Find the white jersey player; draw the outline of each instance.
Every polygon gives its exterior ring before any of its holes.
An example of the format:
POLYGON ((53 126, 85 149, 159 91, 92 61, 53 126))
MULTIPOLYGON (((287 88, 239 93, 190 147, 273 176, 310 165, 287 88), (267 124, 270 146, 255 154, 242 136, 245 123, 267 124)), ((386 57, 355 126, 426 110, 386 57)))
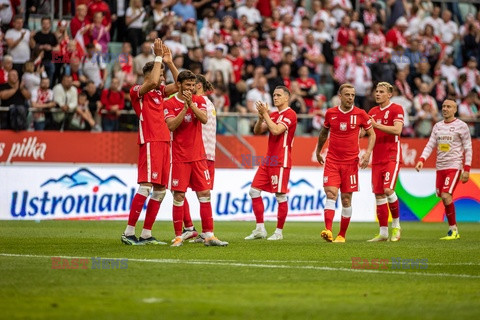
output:
POLYGON ((457 110, 457 105, 454 100, 446 99, 442 106, 442 112, 444 119, 434 125, 429 141, 424 149, 420 158, 416 165, 416 170, 420 171, 426 159, 428 158, 435 148, 437 149, 436 168, 436 190, 437 196, 441 197, 444 205, 447 218, 449 225, 449 230, 446 237, 440 238, 443 240, 450 240, 459 239, 458 229, 456 224, 455 211, 452 195, 459 180, 465 183, 469 180, 469 173, 472 161, 472 145, 469 128, 465 122, 455 118, 455 114, 457 110))

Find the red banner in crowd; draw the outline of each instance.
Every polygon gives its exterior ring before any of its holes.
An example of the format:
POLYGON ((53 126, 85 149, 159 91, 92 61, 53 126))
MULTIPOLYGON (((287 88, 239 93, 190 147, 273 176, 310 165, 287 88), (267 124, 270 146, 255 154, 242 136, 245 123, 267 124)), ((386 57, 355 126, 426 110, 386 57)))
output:
MULTIPOLYGON (((56 132, 49 131, 39 132, 26 132, 0 131, 0 162, 4 163, 27 162, 37 162, 92 163, 136 164, 138 155, 137 133, 122 133, 56 132)), ((230 154, 226 155, 217 148, 216 167, 221 168, 231 168, 236 167, 232 157, 239 163, 253 152, 233 136, 222 136, 218 135, 217 140, 230 154)), ((296 137, 294 142, 293 155, 293 165, 307 167, 318 166, 315 155, 317 137, 296 137)), ((401 142, 404 167, 413 168, 427 142, 427 139, 409 139, 403 138, 401 142)), ((251 145, 257 156, 265 155, 267 148, 267 136, 244 136, 245 140, 251 145)), ((480 158, 476 154, 476 150, 480 150, 480 139, 472 139, 474 154, 472 168, 480 168, 480 158)), ((433 154, 426 162, 425 167, 435 167, 433 154)), ((367 144, 367 139, 362 139, 360 145, 361 153, 365 151, 367 144)))

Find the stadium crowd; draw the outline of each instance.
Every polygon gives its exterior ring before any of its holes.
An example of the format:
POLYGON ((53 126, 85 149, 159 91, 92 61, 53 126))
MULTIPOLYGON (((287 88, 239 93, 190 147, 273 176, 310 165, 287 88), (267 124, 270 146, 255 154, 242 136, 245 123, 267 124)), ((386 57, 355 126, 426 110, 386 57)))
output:
MULTIPOLYGON (((480 138, 480 12, 478 4, 450 2, 391 0, 261 0, 88 0, 64 1, 64 8, 73 14, 71 19, 49 19, 51 1, 0 0, 1 39, 0 98, 0 129, 29 130, 77 130, 110 131, 137 129, 135 114, 126 111, 131 110, 129 88, 143 82, 142 69, 146 62, 153 60, 152 41, 159 36, 172 51, 174 63, 179 71, 187 69, 197 74, 203 74, 215 86, 210 94, 218 115, 242 134, 251 134, 256 116, 255 101, 261 101, 272 105, 271 96, 276 85, 284 85, 292 91, 290 106, 300 117, 297 129, 298 134, 319 134, 327 108, 340 104, 336 92, 341 84, 350 81, 356 88, 355 105, 368 111, 375 103, 372 93, 376 83, 385 81, 395 85, 395 94, 391 101, 402 105, 407 115, 402 135, 410 137, 428 137, 434 124, 441 119, 441 102, 450 97, 457 100, 459 117, 469 123, 471 135, 480 138)), ((220 135, 226 131, 220 120, 217 128, 220 135)), ((173 82, 172 74, 166 74, 167 82, 173 82)))

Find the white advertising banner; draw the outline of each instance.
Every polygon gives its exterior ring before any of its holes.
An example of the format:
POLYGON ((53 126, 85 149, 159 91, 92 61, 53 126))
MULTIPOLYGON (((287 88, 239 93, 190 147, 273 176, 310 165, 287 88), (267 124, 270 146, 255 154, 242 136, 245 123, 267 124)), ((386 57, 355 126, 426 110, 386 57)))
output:
MULTIPOLYGON (((84 219, 127 219, 131 201, 138 187, 136 182, 137 170, 135 166, 102 166, 98 165, 70 166, 4 166, 0 167, 0 219, 5 220, 84 219)), ((215 183, 212 195, 212 206, 214 219, 218 221, 247 220, 254 220, 250 198, 248 192, 256 170, 216 169, 215 183)), ((313 169, 296 169, 291 172, 289 187, 289 210, 288 221, 323 221, 323 215, 326 198, 322 185, 323 177, 323 170, 313 169)), ((352 221, 375 221, 375 200, 371 191, 370 170, 360 170, 360 192, 355 193, 353 199, 353 214, 352 221)), ((265 220, 276 220, 277 204, 274 194, 262 193, 265 207, 265 220)), ((172 196, 168 191, 157 218, 159 220, 171 220, 172 204, 172 196)), ((199 204, 193 191, 188 190, 187 195, 193 220, 200 220, 199 204)), ((338 199, 336 220, 339 220, 341 205, 338 199)))

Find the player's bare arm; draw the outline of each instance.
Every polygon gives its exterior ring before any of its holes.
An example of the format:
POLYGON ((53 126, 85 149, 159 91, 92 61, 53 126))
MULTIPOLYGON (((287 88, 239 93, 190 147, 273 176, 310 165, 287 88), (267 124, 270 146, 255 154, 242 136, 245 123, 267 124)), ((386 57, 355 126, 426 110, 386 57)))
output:
POLYGON ((204 110, 200 110, 197 105, 192 102, 192 93, 189 91, 183 91, 183 97, 186 104, 188 108, 192 109, 196 117, 202 124, 206 124, 208 120, 207 112, 204 110))
POLYGON ((165 87, 165 93, 167 97, 175 93, 179 90, 177 83, 177 79, 179 72, 175 65, 174 66, 171 50, 165 45, 163 45, 163 61, 167 67, 168 67, 172 74, 173 75, 174 83, 170 84, 165 87))
POLYGON ((396 135, 400 135, 402 131, 403 127, 403 123, 400 121, 395 121, 393 126, 387 126, 376 122, 373 117, 370 116, 370 120, 371 118, 373 128, 380 130, 388 134, 396 135))
POLYGON ((184 107, 178 115, 174 117, 166 118, 165 121, 169 130, 173 132, 174 131, 179 127, 182 122, 188 109, 186 102, 185 101, 184 107))
POLYGON ((360 167, 363 169, 367 168, 371 154, 373 150, 375 144, 376 136, 373 127, 371 127, 371 128, 365 131, 365 133, 368 137, 368 144, 366 152, 362 155, 360 163, 360 167))
POLYGON ((264 120, 263 116, 259 114, 259 117, 256 122, 254 128, 253 133, 254 131, 254 135, 260 135, 264 133, 268 130, 268 128, 264 120))
POLYGON ((155 61, 154 66, 149 76, 145 77, 145 81, 141 86, 139 91, 139 95, 142 96, 148 92, 157 88, 160 83, 160 79, 163 68, 162 69, 163 51, 163 45, 161 39, 157 38, 154 42, 154 53, 156 57, 154 61, 155 61))
POLYGON ((322 165, 324 164, 324 160, 322 156, 321 157, 321 152, 325 143, 326 143, 327 139, 328 139, 329 129, 325 127, 322 127, 322 128, 319 135, 318 140, 316 152, 317 161, 322 165))
POLYGON ((258 112, 264 119, 266 125, 271 134, 275 135, 279 135, 283 133, 287 130, 286 126, 282 124, 278 124, 272 121, 268 113, 268 107, 266 103, 263 103, 259 101, 256 102, 256 107, 258 112))

